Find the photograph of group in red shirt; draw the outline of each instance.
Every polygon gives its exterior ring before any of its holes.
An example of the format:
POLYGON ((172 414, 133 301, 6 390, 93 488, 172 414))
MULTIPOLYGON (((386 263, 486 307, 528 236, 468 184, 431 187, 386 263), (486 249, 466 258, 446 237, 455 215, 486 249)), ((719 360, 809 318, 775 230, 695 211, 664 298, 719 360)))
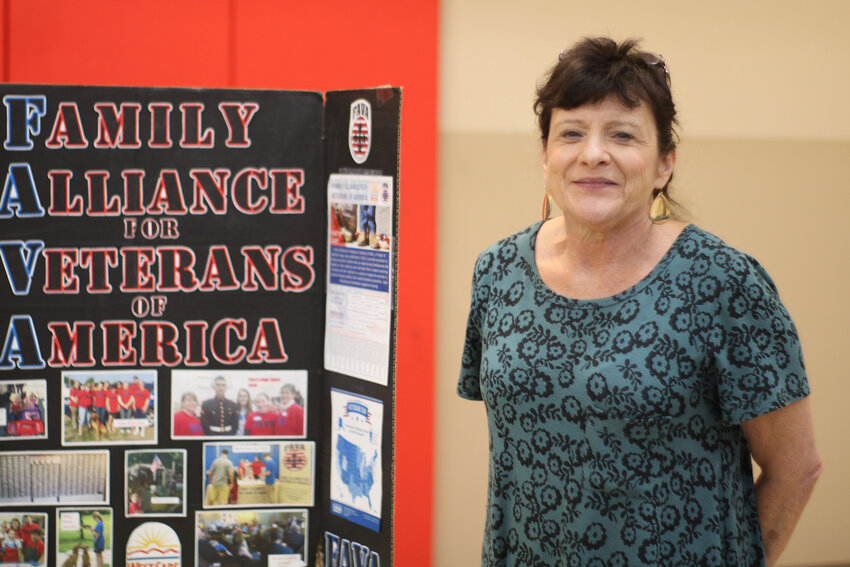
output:
POLYGON ((189 438, 228 439, 234 437, 267 438, 302 438, 306 436, 307 380, 309 374, 305 371, 205 371, 173 370, 171 382, 172 418, 172 439, 189 438))
POLYGON ((133 370, 129 371, 91 371, 87 372, 73 371, 63 372, 63 445, 75 445, 96 443, 111 444, 151 444, 157 441, 156 413, 157 375, 156 370, 133 370))
POLYGON ((0 513, 0 564, 27 565, 35 566, 46 565, 46 513, 24 513, 0 513))

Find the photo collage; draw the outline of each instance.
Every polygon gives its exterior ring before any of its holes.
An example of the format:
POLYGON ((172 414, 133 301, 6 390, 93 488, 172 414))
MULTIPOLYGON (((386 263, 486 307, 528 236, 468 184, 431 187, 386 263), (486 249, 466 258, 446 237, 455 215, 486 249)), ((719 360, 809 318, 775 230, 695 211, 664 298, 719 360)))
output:
POLYGON ((159 380, 161 371, 144 369, 127 371, 62 371, 61 400, 50 397, 44 380, 0 381, 0 442, 48 439, 47 423, 60 423, 61 451, 30 451, 34 444, 4 444, 0 457, 0 563, 73 567, 113 567, 113 525, 126 520, 187 519, 192 508, 196 527, 195 551, 198 565, 277 565, 294 567, 307 565, 308 508, 315 505, 315 441, 307 441, 308 372, 296 370, 170 371, 170 380, 159 380), (167 423, 170 440, 183 447, 163 446, 159 426, 167 423), (54 524, 45 513, 28 507, 56 506, 54 524), (201 474, 191 478, 192 463, 200 463, 201 474), (3 513, 5 507, 25 510, 3 513), (123 501, 113 500, 118 488, 123 501), (114 476, 121 469, 124 478, 114 476))

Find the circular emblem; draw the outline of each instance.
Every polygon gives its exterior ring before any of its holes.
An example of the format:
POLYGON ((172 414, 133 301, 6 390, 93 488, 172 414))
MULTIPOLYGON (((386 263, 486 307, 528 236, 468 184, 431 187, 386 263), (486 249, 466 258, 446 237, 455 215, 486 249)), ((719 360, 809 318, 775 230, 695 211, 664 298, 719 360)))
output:
POLYGON ((307 462, 307 458, 305 452, 299 449, 296 449, 285 452, 283 459, 283 464, 286 469, 295 471, 303 469, 307 462))
POLYGON ((181 567, 181 548, 180 539, 172 528, 165 524, 157 522, 147 522, 140 525, 133 530, 128 538, 126 550, 126 567, 181 567))

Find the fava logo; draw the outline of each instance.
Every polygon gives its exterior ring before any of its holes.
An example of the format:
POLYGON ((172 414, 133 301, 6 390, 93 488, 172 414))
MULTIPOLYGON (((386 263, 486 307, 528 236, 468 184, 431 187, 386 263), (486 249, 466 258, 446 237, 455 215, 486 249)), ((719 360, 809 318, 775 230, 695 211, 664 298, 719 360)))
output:
POLYGON ((372 111, 370 103, 364 99, 359 99, 351 103, 348 134, 349 148, 350 154, 353 160, 357 164, 363 164, 367 159, 370 153, 372 132, 372 111))

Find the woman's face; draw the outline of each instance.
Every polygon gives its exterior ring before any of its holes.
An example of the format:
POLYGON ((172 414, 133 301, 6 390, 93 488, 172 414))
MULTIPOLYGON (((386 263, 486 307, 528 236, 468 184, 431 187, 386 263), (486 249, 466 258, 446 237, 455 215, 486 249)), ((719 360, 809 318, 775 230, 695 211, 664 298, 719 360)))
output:
POLYGON ((287 388, 282 388, 280 394, 281 404, 285 405, 292 401, 293 397, 291 390, 287 388))
POLYGON ((197 406, 197 402, 192 396, 188 396, 182 399, 182 409, 187 413, 194 414, 197 406))
POLYGON ((675 151, 662 157, 659 153, 656 126, 650 109, 644 104, 632 109, 621 104, 616 97, 609 97, 597 103, 590 103, 569 110, 558 108, 553 110, 550 129, 543 153, 543 168, 544 178, 553 198, 569 220, 595 232, 609 232, 636 222, 649 222, 648 213, 654 189, 663 187, 671 175, 675 161, 675 151))
POLYGON ((256 406, 258 412, 263 413, 267 412, 269 408, 268 397, 264 394, 259 394, 255 399, 256 406))
POLYGON ((237 401, 239 406, 242 407, 248 405, 249 400, 249 396, 247 392, 243 390, 240 390, 237 397, 237 401))

